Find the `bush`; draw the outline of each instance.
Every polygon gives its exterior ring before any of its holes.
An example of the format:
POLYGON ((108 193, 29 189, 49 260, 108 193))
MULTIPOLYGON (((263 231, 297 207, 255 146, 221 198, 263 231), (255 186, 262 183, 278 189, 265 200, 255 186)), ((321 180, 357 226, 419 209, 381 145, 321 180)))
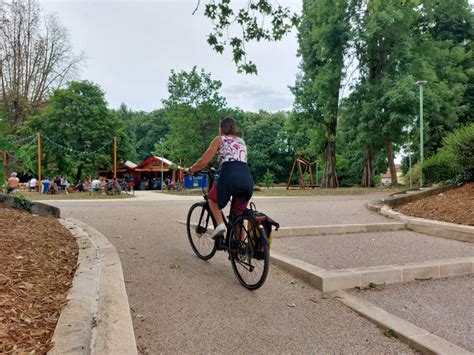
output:
POLYGON ((381 186, 381 184, 382 180, 381 175, 376 175, 374 178, 374 186, 379 187, 377 186, 381 186))
POLYGON ((441 149, 445 150, 446 154, 450 156, 454 163, 460 171, 468 171, 474 169, 474 123, 470 124, 457 129, 445 137, 443 140, 444 147, 441 149))
POLYGON ((435 155, 430 157, 424 161, 423 166, 423 179, 424 183, 429 183, 443 182, 447 180, 453 179, 462 171, 453 163, 453 159, 450 154, 443 149, 442 149, 435 155))
POLYGON ((267 169, 266 173, 264 174, 262 178, 262 182, 264 182, 267 188, 269 188, 274 184, 275 178, 274 174, 267 169))
MULTIPOLYGON (((417 164, 413 165, 411 171, 412 169, 412 186, 416 186, 419 185, 420 178, 420 174, 421 168, 420 170, 420 166, 417 162, 417 164)), ((408 170, 406 174, 404 176, 404 180, 406 181, 406 185, 409 186, 410 179, 409 174, 410 174, 410 170, 408 170)))
POLYGON ((32 202, 20 196, 14 198, 14 203, 13 201, 12 207, 16 209, 21 209, 30 212, 32 211, 32 206, 33 206, 32 202))

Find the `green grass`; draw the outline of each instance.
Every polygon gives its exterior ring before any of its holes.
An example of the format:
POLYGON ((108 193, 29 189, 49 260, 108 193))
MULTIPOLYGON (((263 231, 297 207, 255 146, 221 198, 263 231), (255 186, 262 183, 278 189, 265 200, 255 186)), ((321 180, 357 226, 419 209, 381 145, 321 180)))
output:
MULTIPOLYGON (((254 196, 327 196, 356 195, 381 194, 389 194, 403 190, 402 188, 392 188, 388 187, 378 188, 374 188, 348 187, 333 189, 323 189, 319 188, 300 190, 302 189, 292 189, 288 190, 284 187, 274 187, 269 189, 265 188, 261 188, 261 191, 254 191, 254 196)), ((202 195, 202 189, 191 189, 189 190, 185 190, 178 192, 165 192, 165 193, 181 195, 202 195)))
POLYGON ((9 196, 21 196, 29 200, 94 200, 117 199, 132 198, 133 196, 124 194, 118 195, 107 195, 103 194, 97 195, 90 195, 89 192, 78 192, 66 194, 40 194, 37 192, 27 192, 23 191, 18 194, 12 194, 9 196))

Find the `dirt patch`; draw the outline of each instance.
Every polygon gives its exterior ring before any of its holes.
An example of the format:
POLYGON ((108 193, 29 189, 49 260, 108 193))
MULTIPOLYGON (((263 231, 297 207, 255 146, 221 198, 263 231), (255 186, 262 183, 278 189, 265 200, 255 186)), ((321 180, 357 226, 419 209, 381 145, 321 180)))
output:
POLYGON ((77 264, 78 248, 73 236, 55 219, 35 216, 23 211, 0 207, 0 353, 22 353, 31 352, 45 354, 52 346, 51 340, 61 310, 66 303, 67 294, 70 287, 77 264))
POLYGON ((429 219, 474 226, 474 183, 470 183, 458 188, 450 190, 440 194, 428 197, 412 202, 405 204, 396 210, 407 215, 429 219))

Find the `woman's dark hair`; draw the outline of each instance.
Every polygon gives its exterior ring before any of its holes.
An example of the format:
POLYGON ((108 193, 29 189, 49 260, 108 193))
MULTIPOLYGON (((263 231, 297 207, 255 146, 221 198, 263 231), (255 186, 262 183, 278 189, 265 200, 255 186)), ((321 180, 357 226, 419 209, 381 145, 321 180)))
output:
POLYGON ((237 131, 236 124, 234 119, 230 117, 225 117, 220 120, 220 128, 221 128, 224 135, 237 135, 237 131))

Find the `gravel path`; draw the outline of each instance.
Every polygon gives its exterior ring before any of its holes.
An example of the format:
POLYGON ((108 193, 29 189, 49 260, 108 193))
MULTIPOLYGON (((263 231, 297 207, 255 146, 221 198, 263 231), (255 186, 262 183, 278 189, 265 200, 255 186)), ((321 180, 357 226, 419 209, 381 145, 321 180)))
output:
POLYGON ((433 237, 409 231, 397 231, 393 232, 359 233, 340 235, 326 235, 310 237, 297 237, 274 239, 272 248, 282 254, 294 257, 326 269, 341 269, 354 267, 371 266, 417 262, 458 257, 474 256, 474 244, 433 237))
POLYGON ((473 305, 474 283, 474 275, 463 276, 429 281, 418 281, 402 284, 389 285, 379 292, 365 291, 349 291, 354 295, 365 299, 393 314, 427 330, 470 351, 474 352, 474 309, 473 305))
MULTIPOLYGON (((66 202, 54 203, 61 208, 63 216, 77 218, 100 230, 116 246, 122 262, 138 345, 143 353, 242 353, 246 352, 259 353, 414 353, 409 347, 395 340, 385 337, 381 330, 337 301, 323 297, 322 293, 274 267, 264 287, 255 292, 250 292, 241 287, 233 274, 230 264, 224 254, 219 254, 209 262, 202 261, 193 254, 186 237, 184 226, 178 225, 175 220, 184 219, 190 203, 181 201, 145 202, 126 201, 113 203, 91 202, 70 203, 66 202)), ((287 201, 272 199, 262 200, 261 207, 267 204, 285 206, 287 201)), ((318 214, 322 209, 314 211, 313 216, 318 214)))
POLYGON ((363 195, 361 196, 331 196, 288 198, 284 199, 270 198, 256 198, 257 209, 262 211, 269 215, 283 226, 301 226, 324 225, 353 224, 368 223, 393 222, 393 220, 387 218, 375 212, 369 210, 364 206, 368 201, 383 197, 379 195, 363 195))

